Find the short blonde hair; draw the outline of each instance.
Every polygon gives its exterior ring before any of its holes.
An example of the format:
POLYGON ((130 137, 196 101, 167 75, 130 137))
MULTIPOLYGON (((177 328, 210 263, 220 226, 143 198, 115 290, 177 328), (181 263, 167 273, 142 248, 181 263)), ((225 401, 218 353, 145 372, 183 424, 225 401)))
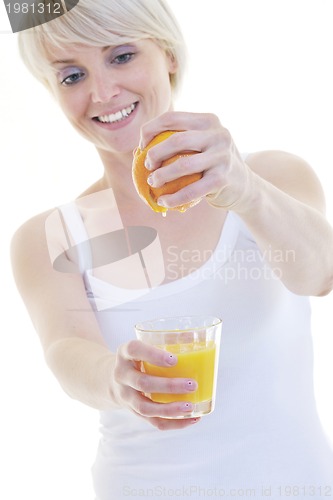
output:
POLYGON ((186 62, 186 46, 180 28, 173 14, 165 0, 79 0, 78 4, 71 10, 65 14, 53 20, 19 33, 19 50, 25 64, 35 77, 47 86, 50 86, 48 75, 49 71, 47 45, 61 47, 71 44, 82 44, 100 47, 118 45, 142 39, 153 39, 177 62, 177 72, 169 76, 173 91, 178 91, 183 75, 186 62))

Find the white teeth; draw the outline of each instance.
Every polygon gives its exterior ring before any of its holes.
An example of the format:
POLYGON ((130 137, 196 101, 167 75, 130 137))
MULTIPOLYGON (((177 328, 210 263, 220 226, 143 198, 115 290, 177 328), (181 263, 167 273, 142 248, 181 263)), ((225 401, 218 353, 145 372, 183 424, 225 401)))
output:
POLYGON ((132 113, 136 106, 137 105, 133 104, 132 105, 119 111, 116 113, 108 115, 104 115, 97 117, 98 120, 103 123, 112 123, 123 120, 125 118, 126 118, 132 113))

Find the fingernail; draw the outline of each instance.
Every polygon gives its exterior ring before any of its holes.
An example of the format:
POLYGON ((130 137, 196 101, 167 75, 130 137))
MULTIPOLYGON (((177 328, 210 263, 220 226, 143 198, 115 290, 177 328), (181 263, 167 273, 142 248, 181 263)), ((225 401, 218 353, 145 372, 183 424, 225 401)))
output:
POLYGON ((175 355, 170 354, 166 360, 167 363, 171 365, 175 365, 177 363, 177 359, 175 355))
POLYGON ((188 382, 187 380, 186 386, 187 384, 187 389, 190 391, 195 391, 197 389, 197 385, 195 381, 190 380, 188 382))
POLYGON ((180 409, 182 410, 180 411, 193 411, 193 407, 192 403, 187 403, 189 402, 182 404, 180 409))
POLYGON ((153 174, 149 175, 147 179, 147 183, 152 187, 154 187, 154 180, 152 175, 153 174))
POLYGON ((146 156, 145 160, 144 165, 145 163, 145 168, 149 170, 151 170, 151 165, 149 160, 146 156))
POLYGON ((133 156, 135 156, 135 155, 138 150, 138 148, 135 148, 133 151, 133 156))
POLYGON ((200 418, 195 418, 191 420, 191 423, 194 424, 200 421, 200 418))
POLYGON ((165 203, 164 199, 159 198, 157 201, 157 204, 162 207, 167 207, 167 205, 165 203))

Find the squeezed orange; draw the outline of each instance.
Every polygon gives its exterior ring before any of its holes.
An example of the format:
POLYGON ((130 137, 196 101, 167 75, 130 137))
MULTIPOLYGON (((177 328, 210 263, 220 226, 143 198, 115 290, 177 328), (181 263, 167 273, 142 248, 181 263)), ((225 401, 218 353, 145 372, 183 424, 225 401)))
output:
POLYGON ((150 375, 171 378, 193 378, 198 384, 198 388, 194 393, 178 394, 152 393, 150 396, 154 402, 166 403, 178 401, 187 401, 196 403, 213 400, 214 388, 215 383, 214 376, 214 369, 216 353, 216 347, 214 341, 206 342, 166 345, 164 349, 177 355, 178 363, 171 367, 160 367, 147 362, 143 362, 145 372, 150 375))

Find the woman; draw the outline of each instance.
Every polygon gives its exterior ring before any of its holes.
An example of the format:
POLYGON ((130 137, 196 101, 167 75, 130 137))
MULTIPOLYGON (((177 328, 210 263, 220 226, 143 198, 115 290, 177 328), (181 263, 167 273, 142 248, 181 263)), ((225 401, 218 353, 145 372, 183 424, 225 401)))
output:
POLYGON ((173 111, 173 96, 179 85, 184 64, 183 41, 175 21, 163 0, 82 0, 70 12, 56 20, 21 34, 20 50, 31 71, 48 86, 73 126, 96 147, 104 167, 104 175, 73 202, 32 218, 17 231, 12 244, 13 266, 17 283, 42 342, 48 364, 68 395, 101 411, 101 439, 93 471, 96 496, 101 500, 148 496, 155 498, 222 496, 231 498, 247 496, 281 498, 292 485, 305 498, 333 495, 333 454, 318 420, 313 391, 309 295, 325 295, 332 289, 333 263, 333 231, 325 219, 323 193, 316 175, 303 160, 285 152, 259 152, 243 157, 239 153, 230 134, 215 115, 173 111), (140 373, 138 361, 145 360, 165 367, 178 361, 134 339, 134 323, 154 317, 200 313, 223 317, 224 324, 215 412, 203 419, 191 418, 191 404, 187 401, 164 404, 154 403, 142 394, 153 392, 190 393, 197 388, 196 380, 154 378, 140 373), (165 130, 181 131, 149 150, 146 166, 151 172, 149 185, 158 186, 185 173, 202 172, 202 179, 172 195, 161 197, 159 203, 167 208, 198 199, 203 200, 183 214, 170 211, 165 219, 153 212, 139 199, 130 176, 134 149, 146 146, 154 136, 165 130), (133 228, 140 229, 135 249, 121 250, 118 235, 130 235, 133 228), (197 153, 160 169, 162 161, 185 150, 197 153))

